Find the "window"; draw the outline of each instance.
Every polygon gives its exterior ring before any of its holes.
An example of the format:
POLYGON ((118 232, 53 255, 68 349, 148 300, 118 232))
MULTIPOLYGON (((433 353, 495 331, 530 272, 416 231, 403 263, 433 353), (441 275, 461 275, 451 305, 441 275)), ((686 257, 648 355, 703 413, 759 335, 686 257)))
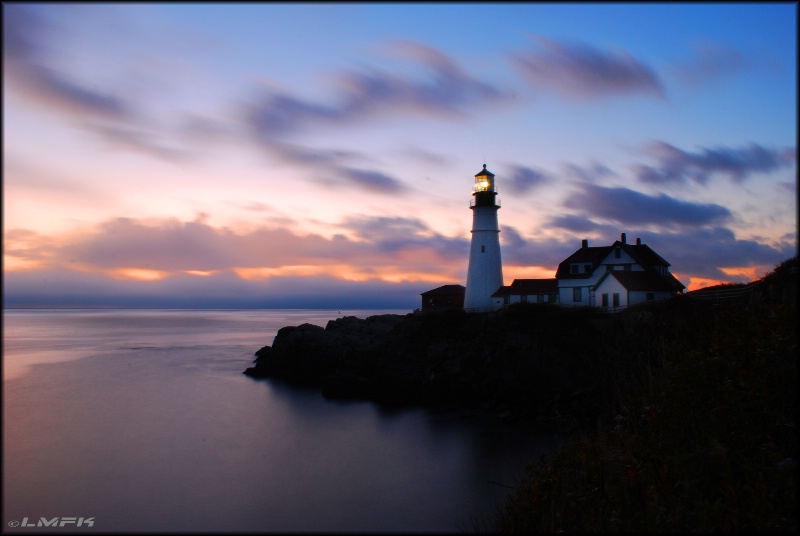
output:
POLYGON ((577 287, 573 288, 573 302, 580 302, 582 298, 581 297, 581 289, 580 287, 577 287))
POLYGON ((537 294, 536 297, 536 302, 538 303, 542 303, 544 300, 544 296, 540 294, 537 294))
POLYGON ((583 268, 584 268, 584 273, 590 273, 591 271, 591 265, 589 264, 585 264, 583 268))
POLYGON ((620 305, 620 294, 618 293, 613 293, 613 306, 615 307, 619 307, 620 305))
POLYGON ((573 264, 571 265, 570 266, 570 271, 572 274, 576 274, 579 273, 579 265, 573 264))
POLYGON ((520 298, 520 302, 523 303, 527 303, 528 299, 527 301, 528 296, 526 295, 521 295, 520 298))
POLYGON ((602 296, 602 307, 607 308, 609 305, 609 297, 608 293, 603 293, 602 296))
POLYGON ((647 292, 646 295, 646 300, 649 301, 653 301, 654 299, 654 293, 652 292, 647 292))
POLYGON ((481 253, 485 253, 485 245, 481 245, 481 253))

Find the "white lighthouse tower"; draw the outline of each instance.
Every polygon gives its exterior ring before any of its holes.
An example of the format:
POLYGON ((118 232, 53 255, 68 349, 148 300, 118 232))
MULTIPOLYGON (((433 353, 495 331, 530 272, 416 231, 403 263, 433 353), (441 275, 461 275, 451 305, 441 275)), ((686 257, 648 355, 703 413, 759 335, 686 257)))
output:
POLYGON ((464 300, 464 309, 470 311, 494 309, 492 296, 503 284, 502 265, 499 241, 499 229, 497 213, 499 206, 494 180, 495 175, 486 169, 485 163, 482 171, 475 175, 475 180, 470 208, 473 212, 473 222, 466 290, 464 300))

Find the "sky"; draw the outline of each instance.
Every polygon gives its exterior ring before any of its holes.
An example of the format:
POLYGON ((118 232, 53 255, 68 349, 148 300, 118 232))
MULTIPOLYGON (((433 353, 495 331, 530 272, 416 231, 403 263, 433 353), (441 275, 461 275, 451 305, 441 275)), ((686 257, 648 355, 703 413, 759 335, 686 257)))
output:
POLYGON ((447 284, 466 284, 472 214, 469 208, 474 177, 485 165, 496 177, 504 280, 554 277, 557 265, 588 240, 590 246, 609 246, 625 232, 630 242, 639 238, 671 264, 670 270, 690 291, 720 282, 750 282, 797 253, 797 7, 795 3, 558 4, 522 3, 297 3, 134 3, 86 4, 3 3, 3 298, 5 307, 419 308, 420 293, 447 284))

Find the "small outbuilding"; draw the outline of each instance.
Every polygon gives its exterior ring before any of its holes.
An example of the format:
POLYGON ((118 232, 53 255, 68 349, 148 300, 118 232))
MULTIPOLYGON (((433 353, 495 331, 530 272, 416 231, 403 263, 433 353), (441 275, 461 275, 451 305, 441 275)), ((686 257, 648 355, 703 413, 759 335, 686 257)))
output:
POLYGON ((454 308, 463 308, 466 287, 456 284, 446 285, 421 293, 422 302, 421 306, 422 312, 454 308))

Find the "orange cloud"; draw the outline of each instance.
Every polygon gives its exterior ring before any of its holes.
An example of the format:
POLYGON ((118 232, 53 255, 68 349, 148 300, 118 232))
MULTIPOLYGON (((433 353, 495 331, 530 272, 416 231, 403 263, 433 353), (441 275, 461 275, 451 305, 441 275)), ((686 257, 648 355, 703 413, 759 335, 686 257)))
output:
MULTIPOLYGON (((687 285, 686 292, 691 291, 698 290, 704 288, 722 284, 731 282, 725 281, 714 279, 703 278, 697 277, 691 277, 687 285)), ((683 282, 685 279, 678 278, 683 282)))
POLYGON ((219 272, 218 270, 210 270, 206 271, 200 270, 185 270, 184 273, 194 276, 203 277, 207 277, 212 276, 219 272))
POLYGON ((743 276, 747 278, 752 281, 759 278, 759 273, 764 273, 760 266, 755 266, 753 267, 738 267, 720 268, 721 271, 726 274, 734 277, 743 276))
POLYGON ((303 277, 323 275, 330 275, 330 267, 309 265, 289 265, 291 266, 269 267, 255 267, 257 268, 241 267, 233 268, 234 273, 242 279, 250 281, 264 280, 276 277, 299 276, 303 277))
POLYGON ((556 267, 532 266, 504 265, 503 270, 505 282, 509 284, 515 279, 547 279, 555 277, 556 267))
POLYGON ((28 259, 17 256, 7 254, 3 254, 3 270, 7 272, 36 269, 40 267, 44 264, 38 260, 28 259))
POLYGON ((444 276, 440 273, 432 273, 417 271, 409 271, 399 266, 362 267, 338 264, 325 266, 313 265, 296 265, 276 267, 246 268, 241 267, 233 269, 236 275, 245 280, 252 281, 265 280, 276 277, 310 277, 325 276, 352 282, 380 281, 391 283, 414 282, 426 282, 442 284, 447 283, 459 283, 452 277, 444 276))
POLYGON ((121 269, 110 270, 105 273, 114 279, 122 279, 142 281, 156 281, 164 279, 169 275, 166 271, 155 270, 136 268, 119 268, 121 269))

